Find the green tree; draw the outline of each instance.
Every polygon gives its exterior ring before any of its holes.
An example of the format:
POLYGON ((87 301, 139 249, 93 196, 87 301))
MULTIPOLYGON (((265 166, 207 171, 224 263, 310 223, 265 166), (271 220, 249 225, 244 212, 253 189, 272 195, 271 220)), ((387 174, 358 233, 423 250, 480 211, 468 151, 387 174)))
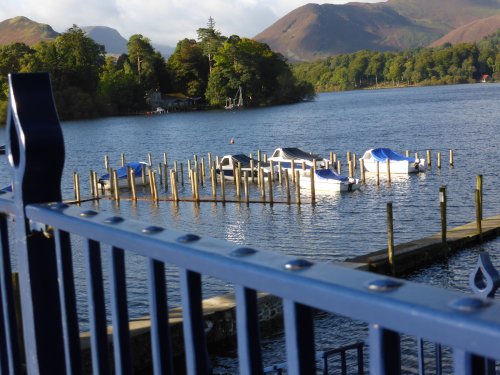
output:
POLYGON ((199 28, 197 31, 198 40, 200 44, 203 54, 207 58, 208 64, 208 68, 209 74, 211 73, 214 61, 214 57, 218 50, 223 44, 226 38, 221 35, 221 32, 215 29, 215 20, 210 16, 206 28, 199 28))

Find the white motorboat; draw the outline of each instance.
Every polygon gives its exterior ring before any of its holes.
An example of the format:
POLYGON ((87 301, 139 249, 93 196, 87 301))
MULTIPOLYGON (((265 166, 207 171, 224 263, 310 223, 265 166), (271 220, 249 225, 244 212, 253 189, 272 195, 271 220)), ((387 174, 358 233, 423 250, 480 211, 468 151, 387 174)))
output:
MULTIPOLYGON (((360 183, 359 179, 349 177, 340 175, 331 169, 321 169, 315 170, 314 177, 314 188, 316 192, 322 192, 326 193, 333 192, 354 191, 360 189, 360 183)), ((301 189, 311 190, 311 185, 310 172, 308 173, 301 174, 300 181, 301 189)))
POLYGON ((379 164, 379 172, 384 173, 387 169, 387 160, 389 160, 391 174, 405 174, 422 172, 426 172, 426 160, 421 158, 407 157, 396 152, 388 148, 374 148, 365 152, 362 158, 359 158, 360 162, 363 160, 365 171, 370 172, 377 172, 377 161, 379 164))
POLYGON ((295 170, 308 170, 312 167, 314 162, 316 163, 316 169, 326 168, 328 163, 327 159, 322 158, 318 155, 306 152, 298 148, 277 148, 273 153, 273 155, 267 159, 278 165, 281 163, 281 168, 290 170, 292 167, 292 162, 293 160, 295 170))

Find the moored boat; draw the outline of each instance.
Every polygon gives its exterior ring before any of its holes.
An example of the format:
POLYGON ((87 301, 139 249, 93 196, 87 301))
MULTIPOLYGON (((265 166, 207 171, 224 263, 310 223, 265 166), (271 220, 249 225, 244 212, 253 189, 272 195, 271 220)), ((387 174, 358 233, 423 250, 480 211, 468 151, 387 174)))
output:
MULTIPOLYGON (((128 188, 129 184, 127 176, 127 169, 130 168, 134 171, 134 176, 136 185, 142 184, 143 180, 142 177, 142 173, 143 165, 147 169, 148 165, 144 162, 128 162, 123 167, 116 169, 118 180, 118 188, 128 188)), ((109 190, 111 187, 110 181, 110 177, 109 172, 99 178, 98 182, 100 186, 104 189, 109 190)), ((145 173, 145 183, 148 184, 149 180, 148 173, 145 173)))
POLYGON ((426 160, 421 158, 407 157, 396 152, 388 148, 375 148, 366 151, 360 161, 363 161, 364 165, 365 171, 370 172, 377 172, 377 161, 379 164, 379 169, 380 173, 385 173, 387 166, 387 160, 389 160, 391 173, 400 174, 405 174, 422 172, 426 172, 426 160))
POLYGON ((258 161, 244 154, 235 154, 233 155, 227 155, 223 156, 216 167, 216 173, 218 174, 223 173, 225 179, 232 180, 234 179, 234 170, 240 165, 242 174, 247 171, 249 177, 253 176, 257 177, 258 169, 258 161))
MULTIPOLYGON (((352 178, 340 175, 332 169, 321 169, 315 170, 314 177, 314 188, 316 192, 330 193, 335 192, 352 191, 360 189, 360 183, 359 179, 352 178)), ((301 189, 311 190, 311 185, 310 172, 301 173, 300 180, 300 185, 301 189)))
POLYGON ((307 170, 312 167, 314 162, 316 163, 316 169, 325 168, 327 167, 328 160, 323 158, 316 154, 306 152, 298 148, 277 148, 272 155, 268 160, 272 161, 277 164, 281 163, 281 169, 292 169, 292 160, 294 164, 294 169, 299 170, 307 170))

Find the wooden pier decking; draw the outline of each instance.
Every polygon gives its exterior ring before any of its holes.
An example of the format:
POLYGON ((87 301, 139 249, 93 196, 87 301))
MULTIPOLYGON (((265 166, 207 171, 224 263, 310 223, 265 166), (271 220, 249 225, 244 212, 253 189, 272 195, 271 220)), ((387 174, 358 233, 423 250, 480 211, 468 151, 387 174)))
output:
MULTIPOLYGON (((397 245, 394 248, 394 258, 396 275, 400 275, 422 266, 452 253, 480 242, 481 240, 477 227, 476 221, 447 230, 447 236, 446 247, 443 245, 440 232, 424 238, 397 245)), ((353 268, 364 269, 372 272, 390 274, 391 272, 391 266, 389 262, 388 249, 384 249, 346 260, 347 265, 353 268)), ((500 215, 481 220, 482 228, 482 238, 487 239, 497 236, 500 232, 500 215)))

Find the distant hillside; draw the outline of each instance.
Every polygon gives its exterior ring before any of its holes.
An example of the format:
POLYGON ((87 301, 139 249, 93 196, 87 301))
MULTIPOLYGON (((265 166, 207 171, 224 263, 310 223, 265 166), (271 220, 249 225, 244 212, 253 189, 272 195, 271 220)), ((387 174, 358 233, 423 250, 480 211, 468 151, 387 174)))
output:
POLYGON ((29 45, 33 45, 41 41, 53 40, 60 34, 53 30, 51 26, 35 22, 25 17, 19 16, 0 22, 0 45, 4 45, 19 42, 29 45))
POLYGON ((350 3, 342 5, 324 4, 308 4, 296 9, 285 16, 255 37, 257 41, 268 43, 272 48, 291 60, 300 61, 308 61, 327 56, 367 49, 379 51, 405 49, 426 46, 458 27, 479 19, 494 15, 500 14, 500 0, 390 0, 382 3, 350 3))
POLYGON ((82 28, 87 34, 87 35, 97 43, 105 46, 106 52, 112 54, 119 54, 127 53, 127 40, 120 35, 118 31, 112 28, 103 26, 87 26, 82 28))
POLYGON ((460 27, 452 31, 441 38, 430 44, 430 47, 437 47, 446 43, 455 44, 463 42, 477 42, 483 38, 494 33, 500 29, 500 15, 496 15, 494 16, 474 21, 466 25, 460 27))

